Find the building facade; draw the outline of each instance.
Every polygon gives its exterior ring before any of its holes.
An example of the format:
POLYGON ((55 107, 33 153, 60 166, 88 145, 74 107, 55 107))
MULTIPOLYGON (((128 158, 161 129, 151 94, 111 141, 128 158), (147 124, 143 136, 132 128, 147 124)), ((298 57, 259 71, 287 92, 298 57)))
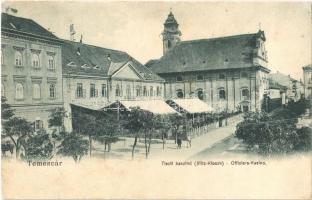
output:
POLYGON ((303 95, 302 90, 302 86, 303 88, 301 81, 299 81, 293 78, 289 75, 286 75, 279 72, 277 72, 269 75, 269 80, 272 85, 276 85, 277 84, 286 87, 286 102, 291 101, 298 101, 303 95))
POLYGON ((304 96, 307 100, 308 99, 312 100, 312 65, 310 64, 311 65, 304 66, 303 69, 303 76, 304 92, 304 96))
POLYGON ((34 123, 35 129, 39 129, 43 128, 49 131, 48 124, 48 120, 51 110, 63 106, 62 77, 61 45, 62 43, 56 36, 32 20, 2 13, 1 27, 1 94, 7 98, 7 102, 12 106, 17 116, 23 117, 27 120, 34 123))
POLYGON ((186 41, 180 41, 179 37, 181 33, 178 28, 178 24, 171 11, 164 25, 163 40, 164 54, 160 59, 152 60, 145 65, 161 77, 165 79, 165 98, 186 98, 197 97, 208 103, 216 110, 222 111, 251 110, 260 110, 264 95, 268 87, 268 74, 270 71, 267 67, 267 53, 265 49, 265 43, 266 39, 263 30, 253 34, 238 35, 227 37, 186 41))
MULTIPOLYGON (((63 80, 64 102, 64 107, 70 117, 73 109, 71 105, 74 105, 96 110, 103 108, 118 100, 150 100, 163 99, 164 93, 164 80, 136 60, 125 52, 118 51, 90 45, 80 42, 64 41, 62 48, 63 56, 63 80)), ((65 121, 65 128, 70 131, 72 128, 72 120, 69 116, 65 121)))

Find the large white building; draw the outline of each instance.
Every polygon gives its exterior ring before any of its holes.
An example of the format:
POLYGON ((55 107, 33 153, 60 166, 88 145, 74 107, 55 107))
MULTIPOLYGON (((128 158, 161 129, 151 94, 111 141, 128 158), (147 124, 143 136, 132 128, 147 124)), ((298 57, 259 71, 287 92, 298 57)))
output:
POLYGON ((225 110, 230 111, 242 110, 246 111, 251 110, 260 110, 265 92, 268 88, 268 60, 265 44, 266 38, 264 32, 260 30, 256 33, 239 35, 217 38, 213 38, 185 41, 180 41, 181 32, 179 29, 179 25, 171 11, 164 24, 163 39, 163 51, 164 55, 160 58, 151 60, 145 64, 161 77, 165 79, 165 98, 189 98, 195 96, 201 99, 219 111, 225 110))

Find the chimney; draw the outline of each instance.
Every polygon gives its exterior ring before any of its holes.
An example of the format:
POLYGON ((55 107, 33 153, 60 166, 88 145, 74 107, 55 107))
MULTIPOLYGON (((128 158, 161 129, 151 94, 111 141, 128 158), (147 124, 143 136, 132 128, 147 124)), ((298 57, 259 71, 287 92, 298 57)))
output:
POLYGON ((74 24, 70 24, 70 39, 71 41, 75 41, 75 37, 74 37, 76 32, 75 32, 74 28, 74 24))
POLYGON ((110 53, 109 55, 108 53, 107 58, 110 62, 111 60, 110 53))

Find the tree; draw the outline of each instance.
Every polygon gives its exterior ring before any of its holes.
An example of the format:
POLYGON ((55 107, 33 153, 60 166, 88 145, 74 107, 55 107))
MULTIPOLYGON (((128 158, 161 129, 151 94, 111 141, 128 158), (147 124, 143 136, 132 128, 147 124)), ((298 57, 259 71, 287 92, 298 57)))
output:
POLYGON ((83 138, 82 136, 77 133, 73 132, 71 133, 67 133, 63 132, 62 135, 63 135, 63 139, 60 145, 59 146, 58 154, 65 156, 72 157, 76 163, 80 161, 83 156, 87 154, 88 150, 88 141, 84 139, 83 138))
POLYGON ((111 149, 111 144, 118 141, 119 128, 118 123, 116 119, 113 115, 107 115, 101 115, 97 116, 96 121, 97 127, 95 130, 94 139, 102 143, 103 144, 104 142, 104 152, 105 152, 107 148, 106 148, 108 145, 108 153, 111 149))
POLYGON ((48 124, 49 127, 56 127, 58 131, 58 133, 60 133, 62 128, 64 127, 64 119, 66 116, 66 110, 65 112, 64 108, 56 108, 52 110, 49 117, 48 124))
POLYGON ((297 121, 293 113, 289 110, 284 108, 280 108, 273 111, 271 115, 262 112, 262 113, 257 112, 255 113, 246 113, 242 122, 238 124, 236 130, 235 135, 245 143, 248 145, 249 149, 255 150, 260 153, 266 155, 280 154, 284 154, 289 153, 294 151, 296 145, 300 140, 296 127, 296 123, 297 121))
POLYGON ((89 153, 90 157, 92 153, 92 137, 96 135, 97 128, 98 124, 96 122, 96 118, 94 115, 87 113, 82 112, 76 113, 73 112, 73 124, 75 124, 75 126, 74 130, 79 134, 85 135, 88 136, 89 144, 89 153))
POLYGON ((7 101, 6 97, 2 96, 1 99, 1 122, 3 126, 4 124, 4 123, 12 117, 14 116, 14 111, 11 107, 7 102, 7 101))
POLYGON ((14 145, 16 150, 16 158, 18 158, 20 148, 27 136, 33 132, 33 125, 24 119, 19 117, 14 117, 8 120, 4 128, 6 130, 4 131, 5 135, 6 136, 10 138, 14 145), (13 138, 16 137, 17 139, 13 138))
POLYGON ((148 157, 147 138, 147 131, 149 131, 148 129, 151 127, 153 114, 150 112, 143 110, 142 110, 139 108, 131 108, 131 112, 129 113, 128 120, 129 121, 125 122, 124 127, 134 134, 134 143, 132 149, 132 159, 134 156, 134 151, 137 144, 137 141, 139 136, 141 132, 144 132, 146 158, 148 157))
POLYGON ((47 134, 45 130, 40 130, 42 131, 39 131, 33 135, 29 136, 26 140, 23 141, 23 145, 25 149, 25 154, 22 158, 29 160, 35 159, 36 160, 40 160, 51 159, 53 156, 53 145, 48 133, 47 134))
POLYGON ((303 127, 297 130, 297 131, 299 139, 297 144, 295 145, 295 149, 301 151, 311 151, 312 149, 312 129, 309 127, 303 127))

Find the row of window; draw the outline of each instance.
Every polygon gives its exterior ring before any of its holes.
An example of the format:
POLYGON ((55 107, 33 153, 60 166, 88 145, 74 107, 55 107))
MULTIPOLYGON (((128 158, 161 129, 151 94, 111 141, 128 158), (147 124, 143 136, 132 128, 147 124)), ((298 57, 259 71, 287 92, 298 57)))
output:
MULTIPOLYGON (((36 69, 40 69, 41 67, 41 61, 40 57, 41 51, 35 51, 31 53, 31 66, 36 69)), ((23 51, 24 50, 15 50, 14 58, 14 62, 15 66, 21 67, 24 66, 23 51)), ((54 70, 55 68, 55 58, 54 53, 47 53, 47 68, 51 70, 54 70)), ((1 63, 2 65, 5 64, 5 60, 4 55, 2 50, 1 53, 1 63)))
MULTIPOLYGON (((137 85, 135 89, 135 94, 137 97, 142 96, 146 97, 149 96, 151 97, 156 96, 161 96, 162 92, 162 87, 158 86, 156 87, 156 91, 154 91, 154 87, 152 86, 150 86, 149 91, 147 87, 148 86, 141 86, 137 85)), ((86 96, 86 91, 83 87, 83 84, 81 83, 77 83, 76 93, 76 97, 79 98, 85 98, 86 96)), ((90 86, 90 97, 98 97, 98 91, 95 86, 95 84, 91 83, 90 86)), ((115 92, 115 96, 118 97, 124 96, 123 95, 123 91, 122 87, 118 84, 116 84, 115 92)), ((101 97, 107 97, 107 86, 106 84, 102 84, 101 87, 101 97)), ((129 86, 128 84, 126 87, 126 96, 127 98, 131 98, 132 97, 131 90, 132 92, 130 84, 129 86)))
MULTIPOLYGON (((246 88, 242 88, 241 91, 241 100, 249 100, 250 94, 248 89, 246 88)), ((218 94, 218 100, 225 100, 226 98, 226 92, 224 88, 219 88, 218 91, 217 96, 218 94)), ((203 100, 204 98, 204 93, 203 89, 200 88, 196 90, 196 94, 199 99, 203 100)), ((184 98, 184 93, 182 89, 178 89, 176 92, 176 96, 179 98, 184 98)))
MULTIPOLYGON (((176 76, 176 81, 179 82, 183 81, 184 79, 185 78, 181 75, 177 75, 179 76, 176 76)), ((204 75, 197 75, 196 78, 196 80, 200 81, 205 79, 204 75)), ((244 78, 248 78, 248 75, 250 75, 246 72, 241 72, 241 77, 244 78)), ((222 80, 226 78, 226 75, 222 73, 218 75, 218 79, 221 79, 222 80)))
MULTIPOLYGON (((15 88, 15 99, 18 100, 23 100, 26 94, 25 93, 25 88, 23 83, 16 83, 15 88)), ((32 95, 33 99, 41 99, 41 85, 38 83, 34 83, 32 86, 32 95)), ((55 84, 51 83, 50 85, 49 83, 49 98, 54 99, 56 98, 56 88, 55 84)), ((5 96, 5 89, 3 84, 1 84, 1 95, 4 96, 5 96)))

